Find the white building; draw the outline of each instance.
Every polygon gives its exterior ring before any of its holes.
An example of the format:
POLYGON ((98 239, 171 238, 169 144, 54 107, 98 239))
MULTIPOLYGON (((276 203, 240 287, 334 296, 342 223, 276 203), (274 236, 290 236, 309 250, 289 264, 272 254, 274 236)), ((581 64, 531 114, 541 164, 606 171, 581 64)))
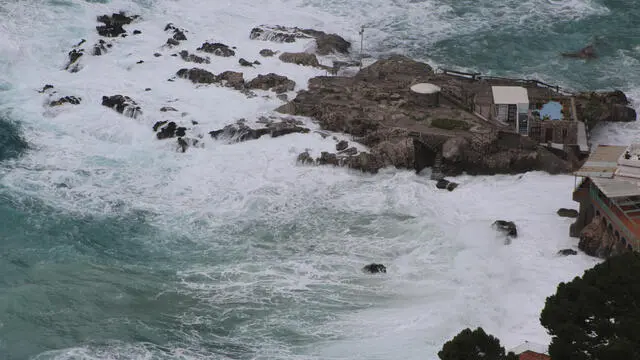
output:
POLYGON ((492 113, 493 119, 513 127, 515 131, 522 135, 528 135, 529 125, 528 125, 530 113, 529 106, 529 96, 526 88, 518 86, 492 86, 493 105, 492 113))

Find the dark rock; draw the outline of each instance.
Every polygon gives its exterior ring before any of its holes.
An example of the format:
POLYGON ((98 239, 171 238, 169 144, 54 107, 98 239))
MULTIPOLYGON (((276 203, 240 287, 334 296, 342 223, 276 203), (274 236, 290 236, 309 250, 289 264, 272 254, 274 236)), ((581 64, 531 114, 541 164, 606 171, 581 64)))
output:
POLYGON ((260 50, 259 54, 264 57, 270 57, 274 56, 277 52, 272 51, 274 50, 267 49, 264 49, 260 50))
POLYGON ((586 59, 593 59, 598 57, 594 46, 592 45, 587 45, 587 46, 583 48, 577 52, 563 53, 562 54, 563 57, 577 58, 586 59))
POLYGON ((379 264, 373 263, 363 267, 363 271, 369 273, 386 273, 387 271, 386 267, 382 264, 379 264))
POLYGON ((109 44, 105 41, 101 39, 93 46, 93 55, 95 56, 99 56, 106 53, 111 46, 111 44, 109 44))
POLYGON ((306 151, 298 155, 297 160, 297 162, 303 164, 307 165, 314 164, 315 162, 313 158, 311 156, 308 151, 306 151))
MULTIPOLYGON (((159 132, 156 133, 157 139, 162 140, 160 139, 165 139, 172 138, 176 136, 177 124, 174 122, 169 122, 169 123, 162 127, 159 132)), ((159 122, 154 125, 154 131, 158 131, 156 130, 159 126, 163 125, 159 122)))
POLYGON ((74 105, 76 105, 80 104, 81 100, 82 99, 74 96, 66 96, 51 102, 48 104, 53 107, 54 106, 58 106, 62 105, 66 103, 74 105))
POLYGON ((311 38, 310 36, 301 32, 296 28, 289 28, 281 26, 273 26, 261 25, 260 27, 256 27, 251 30, 250 35, 250 39, 268 41, 290 43, 297 41, 295 39, 304 38, 308 39, 311 38))
POLYGON ((170 23, 165 26, 164 31, 169 31, 173 32, 173 34, 172 38, 177 41, 182 41, 187 40, 187 38, 185 34, 186 30, 179 28, 175 27, 172 23, 170 23))
POLYGON ((151 91, 151 88, 145 88, 145 91, 151 91))
POLYGON ((77 48, 79 47, 86 42, 86 39, 81 39, 81 41, 72 47, 77 48))
POLYGON ((175 132, 175 136, 181 137, 186 135, 186 127, 177 127, 175 132))
POLYGON ((572 249, 563 249, 557 252, 559 253, 557 254, 565 256, 573 255, 577 255, 577 251, 576 251, 572 249))
POLYGON ((211 60, 207 57, 201 57, 194 54, 189 54, 188 50, 183 50, 179 52, 180 57, 181 57, 184 61, 198 63, 202 63, 209 64, 211 60))
POLYGON ((43 89, 38 91, 39 93, 43 93, 50 89, 53 89, 54 87, 53 85, 47 84, 42 88, 43 89))
POLYGON ((177 151, 179 151, 183 153, 190 147, 204 147, 204 144, 199 141, 201 140, 196 139, 183 137, 179 137, 177 140, 177 151))
POLYGON ((623 92, 619 90, 598 93, 594 92, 585 92, 577 94, 575 98, 577 117, 585 122, 589 129, 593 129, 599 122, 628 122, 635 121, 637 117, 636 111, 630 107, 630 101, 623 92))
POLYGON ((197 50, 206 52, 218 56, 226 57, 230 57, 235 55, 235 51, 234 51, 227 45, 220 43, 213 43, 205 42, 197 50))
POLYGON ((261 63, 257 60, 256 60, 251 64, 256 65, 261 65, 261 63))
POLYGON ((346 149, 338 152, 340 153, 338 154, 342 155, 353 156, 357 154, 358 152, 357 148, 353 147, 350 147, 346 149))
POLYGON ((270 73, 266 75, 259 75, 247 83, 246 87, 250 89, 255 89, 268 90, 270 89, 278 94, 293 90, 296 85, 294 81, 289 79, 285 76, 278 75, 273 73, 270 73))
POLYGON ((249 67, 253 67, 253 63, 252 63, 248 61, 243 58, 240 58, 239 60, 239 64, 242 66, 249 67))
POLYGON ((560 208, 557 212, 558 215, 562 217, 575 218, 576 218, 579 216, 579 212, 577 210, 573 209, 560 208))
POLYGON ((250 35, 250 39, 278 42, 284 42, 289 43, 294 42, 298 39, 315 39, 316 45, 316 52, 321 55, 327 55, 335 52, 344 54, 348 53, 352 44, 336 34, 328 34, 322 31, 311 29, 302 29, 295 27, 274 26, 262 25, 252 29, 250 35))
POLYGON ((179 111, 178 110, 172 107, 168 106, 163 106, 165 107, 161 107, 160 110, 162 112, 174 111, 173 112, 179 111))
POLYGON ((138 15, 126 16, 124 12, 115 13, 110 16, 106 15, 98 16, 97 21, 102 23, 105 25, 97 26, 96 29, 100 36, 111 37, 117 37, 126 34, 126 30, 124 30, 123 25, 127 25, 129 24, 139 17, 138 15))
POLYGON ((338 151, 342 151, 348 148, 348 141, 344 140, 340 140, 336 145, 336 150, 338 151))
POLYGON ((78 49, 80 50, 73 49, 68 53, 69 61, 65 67, 65 70, 67 70, 73 73, 77 72, 80 68, 77 66, 77 62, 84 54, 84 49, 78 49))
POLYGON ((133 33, 133 35, 138 35, 142 33, 140 30, 134 30, 133 33))
POLYGON ((288 101, 288 97, 286 93, 279 93, 281 94, 277 94, 276 97, 280 100, 286 102, 288 101))
POLYGON ((336 154, 327 152, 321 152, 321 156, 320 157, 316 159, 317 164, 320 165, 329 165, 340 166, 341 164, 340 160, 337 156, 336 154))
POLYGON ((197 68, 193 68, 189 69, 184 68, 177 71, 177 76, 183 78, 191 80, 194 83, 208 84, 215 83, 219 81, 218 77, 214 74, 206 70, 197 68))
POLYGON ((166 42, 166 45, 170 47, 173 46, 178 46, 180 44, 179 41, 172 38, 168 38, 166 42))
POLYGON ((157 121, 153 126, 153 131, 156 132, 157 132, 160 127, 168 123, 168 121, 164 120, 166 121, 157 121))
POLYGON ((458 187, 458 184, 454 182, 451 182, 445 179, 441 179, 437 181, 436 186, 439 189, 445 189, 449 191, 453 191, 454 189, 458 187))
POLYGON ((154 52, 154 57, 160 57, 163 55, 161 54, 156 52, 155 54, 154 52))
POLYGON ((510 237, 517 237, 517 228, 514 222, 510 221, 500 220, 496 220, 491 226, 509 236, 510 237))
POLYGON ((198 121, 192 120, 191 121, 192 125, 198 125, 199 124, 198 121))
POLYGON ((144 61, 142 60, 140 60, 135 63, 140 64, 144 63, 144 61))
POLYGON ((102 96, 102 105, 111 108, 124 115, 132 118, 136 118, 142 113, 141 109, 137 104, 137 103, 127 96, 119 95, 115 95, 111 96, 102 96))
POLYGON ((256 139, 268 134, 272 137, 277 137, 293 133, 308 133, 309 129, 300 126, 296 123, 284 120, 283 121, 269 124, 264 128, 253 129, 243 123, 228 125, 221 129, 209 132, 209 133, 213 139, 227 139, 233 142, 239 142, 256 139))
POLYGON ((351 46, 351 43, 347 41, 343 38, 335 34, 328 34, 322 33, 315 36, 316 45, 316 52, 320 55, 327 55, 335 52, 343 54, 348 54, 351 46))
POLYGON ((291 63, 299 65, 306 66, 320 67, 319 62, 315 54, 305 53, 304 52, 298 53, 285 52, 280 55, 279 58, 282 61, 286 63, 291 63))
POLYGON ((245 83, 244 81, 243 74, 239 72, 229 71, 224 72, 217 75, 217 79, 222 82, 225 86, 235 88, 233 89, 239 90, 243 88, 245 83))

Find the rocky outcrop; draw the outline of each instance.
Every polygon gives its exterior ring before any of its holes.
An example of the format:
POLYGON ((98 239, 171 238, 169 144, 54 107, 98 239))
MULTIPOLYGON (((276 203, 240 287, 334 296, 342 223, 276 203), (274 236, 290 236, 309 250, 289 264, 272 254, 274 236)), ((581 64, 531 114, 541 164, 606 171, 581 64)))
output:
POLYGON ((363 267, 363 271, 369 273, 386 273, 387 271, 386 266, 382 264, 373 263, 363 267))
POLYGON ((107 53, 110 48, 112 48, 112 44, 102 39, 100 39, 97 43, 93 45, 92 55, 97 56, 103 55, 103 54, 107 53))
POLYGON ((603 258, 613 257, 630 251, 620 240, 616 240, 612 231, 607 229, 604 219, 601 217, 594 217, 591 222, 580 233, 579 249, 586 253, 588 255, 603 258))
POLYGON ((622 91, 617 90, 615 91, 598 93, 596 92, 585 92, 581 93, 576 96, 576 109, 578 118, 584 121, 592 129, 598 122, 626 122, 635 121, 637 117, 637 113, 630 105, 630 101, 622 91))
POLYGON ((228 57, 235 56, 235 51, 227 45, 220 43, 214 43, 204 42, 201 47, 197 48, 197 50, 213 54, 214 55, 224 57, 228 57))
POLYGON ((128 96, 118 95, 111 96, 102 96, 102 105, 113 109, 119 113, 132 118, 136 118, 142 114, 141 107, 137 105, 137 103, 128 96))
POLYGON ((187 40, 187 38, 185 34, 187 31, 181 28, 179 28, 175 27, 172 23, 168 23, 165 27, 163 31, 172 33, 172 39, 173 39, 177 41, 183 41, 187 40))
POLYGON ((533 170, 542 170, 552 173, 562 173, 571 170, 571 164, 559 158, 527 137, 490 128, 483 128, 485 123, 455 106, 430 107, 410 101, 410 86, 415 83, 428 82, 438 76, 429 65, 401 56, 391 56, 361 70, 355 77, 325 76, 309 79, 308 90, 298 92, 296 98, 276 110, 282 113, 312 117, 318 122, 322 129, 350 134, 370 148, 369 152, 358 154, 356 159, 346 159, 338 162, 347 166, 374 172, 385 166, 413 169, 418 172, 428 166, 433 166, 437 154, 442 153, 442 173, 446 176, 455 176, 465 172, 472 174, 516 173, 533 170), (446 130, 431 128, 428 119, 442 116, 454 116, 464 120, 476 122, 471 131, 446 130))
POLYGON ((445 189, 449 191, 452 191, 458 187, 458 184, 454 182, 449 181, 445 179, 439 179, 436 184, 436 188, 441 189, 445 189))
POLYGON ((261 50, 260 50, 259 54, 264 57, 271 57, 277 54, 277 51, 275 51, 268 49, 263 49, 261 50))
POLYGON ((276 73, 271 73, 264 75, 259 75, 247 83, 246 86, 249 89, 271 90, 279 94, 294 90, 296 83, 285 76, 274 74, 276 73))
POLYGON ((69 59, 66 66, 65 65, 65 70, 67 70, 72 73, 78 72, 81 68, 80 63, 79 65, 78 61, 84 54, 84 49, 72 49, 68 54, 69 59))
POLYGON ((563 249, 558 251, 558 255, 566 256, 573 255, 577 255, 577 251, 576 251, 572 249, 563 249))
POLYGON ((188 69, 184 68, 177 71, 176 76, 187 79, 197 84, 211 84, 219 82, 220 80, 218 76, 206 70, 198 68, 194 68, 188 69))
POLYGON ((128 16, 123 12, 119 13, 113 13, 111 16, 107 15, 98 16, 97 21, 102 23, 105 25, 96 26, 96 30, 100 36, 110 37, 126 36, 126 31, 122 26, 130 24, 135 20, 139 18, 139 15, 128 16))
POLYGON ((299 39, 314 39, 316 43, 316 52, 320 55, 327 55, 331 53, 336 53, 347 54, 352 44, 336 34, 328 34, 322 31, 310 29, 302 29, 295 27, 261 25, 261 26, 252 29, 250 35, 250 39, 289 43, 294 42, 299 39))
POLYGON ((243 73, 239 72, 230 71, 226 71, 221 73, 217 76, 218 81, 220 81, 223 86, 231 87, 237 90, 240 90, 244 88, 245 82, 243 77, 243 73))
POLYGON ((302 123, 293 119, 283 119, 283 121, 267 123, 265 127, 261 128, 251 128, 242 121, 232 125, 228 125, 221 129, 209 132, 209 133, 213 139, 221 140, 224 139, 230 142, 240 142, 257 139, 265 135, 269 135, 274 138, 294 133, 308 133, 310 129, 300 126, 302 123))
POLYGON ((320 64, 315 54, 305 53, 303 52, 299 53, 283 52, 279 57, 280 60, 286 63, 291 63, 304 66, 320 67, 320 64))
POLYGON ((202 64, 202 63, 206 64, 210 64, 210 59, 207 57, 201 57, 197 55, 193 54, 190 54, 187 50, 183 50, 179 52, 181 59, 187 62, 192 62, 202 64))

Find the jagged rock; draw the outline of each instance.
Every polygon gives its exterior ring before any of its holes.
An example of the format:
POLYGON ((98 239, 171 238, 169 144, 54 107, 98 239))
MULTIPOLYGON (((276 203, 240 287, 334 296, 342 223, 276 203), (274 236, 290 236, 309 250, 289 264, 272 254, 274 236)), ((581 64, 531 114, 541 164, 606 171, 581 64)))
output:
POLYGON ((579 212, 577 210, 573 209, 560 208, 557 212, 558 215, 562 217, 575 218, 576 218, 579 216, 579 212))
POLYGON ((454 189, 458 187, 458 184, 454 182, 451 182, 445 179, 441 179, 437 181, 436 186, 439 189, 445 189, 449 191, 453 191, 454 189))
POLYGON ((386 273, 387 271, 386 266, 382 264, 379 264, 373 263, 363 267, 363 271, 369 273, 386 273))
POLYGON ((154 131, 158 131, 158 127, 161 130, 155 134, 158 140, 165 139, 176 137, 181 137, 185 136, 186 132, 186 127, 178 127, 176 123, 172 121, 167 123, 166 122, 157 122, 154 126, 154 131))
POLYGON ((262 25, 252 29, 250 35, 250 39, 289 43, 294 42, 298 39, 307 39, 314 38, 316 43, 316 52, 321 55, 327 55, 334 52, 347 54, 352 44, 336 34, 328 34, 322 31, 311 29, 302 29, 295 27, 274 26, 262 25))
POLYGON ((115 37, 120 36, 126 34, 126 30, 124 30, 123 25, 128 25, 139 17, 138 15, 126 16, 124 12, 114 13, 110 16, 106 15, 98 16, 97 21, 102 23, 105 25, 96 26, 96 30, 100 36, 111 37, 115 37))
POLYGON ((69 61, 65 67, 65 70, 67 70, 73 73, 77 72, 81 69, 80 68, 77 63, 80 58, 84 55, 84 49, 73 49, 68 53, 69 61))
POLYGON ((138 35, 142 33, 140 30, 135 30, 131 33, 133 33, 133 35, 138 35))
POLYGON ((140 60, 135 63, 137 64, 141 64, 145 62, 142 60, 140 60))
POLYGON ((577 255, 577 251, 576 251, 572 249, 563 249, 558 251, 558 254, 563 256, 576 255, 577 255))
POLYGON ((80 104, 81 100, 81 98, 73 96, 66 96, 58 99, 49 103, 49 106, 58 106, 62 105, 66 103, 74 105, 76 105, 80 104))
POLYGON ((581 230, 578 248, 588 255, 603 258, 613 257, 631 251, 621 241, 617 240, 612 232, 608 230, 603 217, 594 217, 590 223, 581 230))
POLYGON ((274 73, 270 73, 266 75, 259 75, 247 83, 246 87, 250 89, 255 89, 268 90, 270 89, 278 94, 293 90, 296 85, 294 81, 287 78, 286 76, 278 75, 274 73))
POLYGON ((164 120, 166 121, 157 121, 153 126, 153 131, 156 132, 157 132, 160 127, 168 123, 168 121, 164 120))
POLYGON ((47 90, 55 88, 53 87, 55 86, 48 84, 47 84, 43 86, 42 90, 37 91, 40 93, 45 93, 47 90))
POLYGON ((234 51, 227 45, 220 43, 210 43, 206 42, 201 45, 197 50, 202 51, 218 56, 226 57, 230 57, 235 55, 235 51, 234 51))
POLYGON ((510 237, 517 237, 517 228, 514 222, 510 221, 500 220, 496 220, 491 226, 498 230, 502 232, 506 235, 510 237))
POLYGON ((348 141, 344 140, 340 140, 336 145, 336 150, 338 151, 342 151, 348 148, 349 144, 348 141))
POLYGON ((240 58, 239 60, 239 64, 242 66, 249 67, 253 67, 254 64, 250 62, 243 58, 240 58))
POLYGON ((161 53, 157 53, 157 52, 153 54, 155 58, 156 57, 160 57, 163 55, 161 53))
POLYGON ((244 83, 243 73, 231 71, 225 71, 217 76, 218 80, 222 82, 226 87, 232 87, 237 90, 244 88, 245 81, 244 83))
POLYGON ((115 95, 111 96, 102 96, 102 105, 111 108, 124 115, 133 118, 138 118, 136 117, 143 113, 141 109, 134 100, 127 96, 119 95, 115 95))
POLYGON ((201 64, 202 63, 209 64, 211 60, 207 57, 201 57, 194 54, 189 54, 188 50, 183 50, 179 52, 180 57, 184 60, 184 61, 197 63, 201 64))
POLYGON ((315 54, 306 53, 302 52, 303 53, 297 53, 285 52, 280 55, 279 58, 282 61, 286 63, 291 63, 299 65, 306 66, 320 67, 320 64, 315 54))
POLYGON ((628 122, 635 121, 637 117, 636 111, 630 106, 630 101, 623 92, 619 90, 599 93, 593 92, 586 92, 578 94, 575 99, 576 107, 577 117, 586 123, 590 129, 600 122, 628 122))
POLYGON ((293 133, 308 133, 310 129, 299 126, 298 123, 285 120, 284 121, 269 124, 264 128, 253 129, 243 123, 228 125, 221 129, 209 132, 212 138, 217 139, 228 139, 234 142, 239 142, 256 139, 268 134, 272 137, 277 137, 293 133))
POLYGON ((168 106, 163 106, 165 107, 161 107, 160 110, 162 112, 166 112, 170 111, 177 112, 178 110, 172 107, 168 106))
POLYGON ((111 43, 107 43, 104 39, 100 39, 97 43, 93 45, 93 53, 91 53, 95 56, 99 56, 105 54, 112 45, 111 43))
POLYGON ((206 70, 197 68, 193 68, 189 69, 184 68, 179 70, 176 74, 179 77, 191 80, 193 83, 208 84, 215 83, 219 81, 218 76, 206 70))
POLYGON ((81 41, 72 47, 77 48, 79 47, 86 42, 86 39, 81 39, 81 41))
POLYGON ((195 147, 202 148, 205 146, 204 145, 200 140, 196 139, 183 137, 179 137, 177 140, 177 150, 183 153, 190 147, 195 147))
POLYGON ((168 38, 165 45, 169 47, 177 46, 181 43, 179 41, 172 38, 168 38))
POLYGON ((270 57, 274 56, 277 52, 272 51, 274 50, 267 49, 264 49, 260 50, 259 54, 264 57, 270 57))
POLYGON ((170 31, 174 32, 172 38, 177 41, 182 41, 187 40, 187 38, 185 34, 186 30, 179 28, 175 27, 172 23, 169 23, 165 26, 164 31, 170 31))
POLYGON ((338 158, 336 154, 327 152, 321 152, 321 156, 320 157, 316 159, 317 164, 320 165, 331 165, 338 166, 342 165, 339 158, 338 158))

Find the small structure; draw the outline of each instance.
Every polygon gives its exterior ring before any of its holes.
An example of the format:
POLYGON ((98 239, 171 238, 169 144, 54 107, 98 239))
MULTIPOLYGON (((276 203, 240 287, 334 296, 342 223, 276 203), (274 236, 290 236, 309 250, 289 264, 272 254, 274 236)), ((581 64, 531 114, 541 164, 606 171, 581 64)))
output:
POLYGON ((547 346, 526 341, 526 342, 513 349, 509 350, 517 355, 519 360, 552 360, 548 353, 548 346, 547 346))
POLYGON ((411 86, 411 101, 417 105, 432 107, 439 106, 440 102, 440 96, 441 88, 436 85, 428 83, 418 83, 411 86))
POLYGON ((492 118, 500 122, 508 124, 513 127, 517 133, 527 136, 529 132, 529 117, 531 116, 529 108, 529 96, 526 88, 519 86, 492 86, 493 101, 492 118))
POLYGON ((571 225, 571 236, 579 237, 583 228, 595 219, 604 221, 604 225, 615 243, 610 246, 627 251, 640 251, 640 143, 627 146, 618 146, 598 145, 590 155, 588 161, 573 175, 583 178, 573 191, 573 200, 580 202, 580 213, 575 223, 571 225))

